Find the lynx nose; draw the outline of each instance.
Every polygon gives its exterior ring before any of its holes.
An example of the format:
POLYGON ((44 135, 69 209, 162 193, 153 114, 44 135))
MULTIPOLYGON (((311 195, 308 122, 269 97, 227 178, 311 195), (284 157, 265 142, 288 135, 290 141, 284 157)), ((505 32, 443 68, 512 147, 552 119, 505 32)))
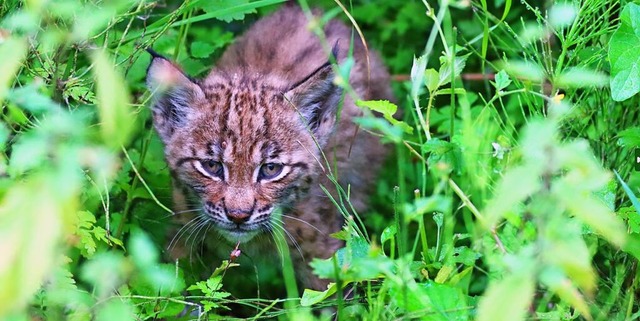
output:
POLYGON ((241 224, 245 222, 249 219, 251 215, 249 211, 237 210, 228 210, 226 214, 227 218, 233 222, 237 224, 241 224))

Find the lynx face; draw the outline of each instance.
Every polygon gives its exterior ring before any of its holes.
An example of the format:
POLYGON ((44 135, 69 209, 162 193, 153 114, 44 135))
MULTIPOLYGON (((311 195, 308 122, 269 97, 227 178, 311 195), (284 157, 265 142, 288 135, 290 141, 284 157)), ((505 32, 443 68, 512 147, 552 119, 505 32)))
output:
POLYGON ((165 154, 171 168, 178 179, 198 196, 201 202, 202 214, 227 240, 245 242, 262 231, 271 229, 278 219, 271 216, 275 208, 290 206, 303 197, 318 174, 321 149, 334 127, 336 109, 342 92, 333 83, 332 67, 327 63, 319 67, 308 76, 290 85, 286 81, 261 75, 213 73, 201 81, 192 81, 164 57, 154 56, 148 72, 148 85, 155 94, 153 113, 154 125, 165 145, 165 154))

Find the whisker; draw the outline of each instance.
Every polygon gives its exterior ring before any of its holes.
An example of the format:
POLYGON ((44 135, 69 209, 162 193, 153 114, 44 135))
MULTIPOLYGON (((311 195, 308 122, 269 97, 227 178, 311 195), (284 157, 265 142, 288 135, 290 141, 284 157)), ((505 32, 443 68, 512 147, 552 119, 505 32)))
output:
POLYGON ((193 227, 193 225, 197 225, 203 218, 204 217, 198 216, 188 222, 179 229, 174 236, 166 249, 170 250, 176 246, 177 242, 182 236, 185 232, 193 227))
POLYGON ((165 219, 176 216, 182 214, 189 213, 198 212, 202 210, 201 208, 197 208, 193 209, 185 210, 174 212, 171 214, 166 215, 161 218, 161 219, 165 219))
POLYGON ((302 252, 301 248, 299 244, 295 239, 290 233, 290 232, 285 229, 282 225, 277 224, 273 224, 273 222, 268 222, 268 223, 271 227, 278 228, 284 232, 284 236, 285 234, 291 241, 294 246, 297 250, 304 262, 304 256, 302 253, 302 252))
POLYGON ((209 230, 213 225, 214 224, 208 224, 207 228, 205 230, 201 239, 199 243, 200 243, 200 255, 201 257, 204 253, 205 240, 208 232, 209 230))
POLYGON ((267 229, 272 238, 277 250, 280 257, 282 258, 284 255, 284 251, 280 248, 280 244, 279 243, 276 239, 277 236, 275 234, 272 223, 270 222, 265 222, 265 224, 268 228, 267 229))
POLYGON ((188 245, 190 239, 193 239, 192 240, 189 252, 189 257, 192 262, 193 260, 193 250, 197 240, 199 234, 207 224, 209 222, 206 220, 202 220, 196 227, 193 231, 187 238, 188 239, 184 242, 188 245))
MULTIPOLYGON (((305 224, 309 226, 315 230, 320 233, 324 236, 326 236, 326 234, 310 223, 306 221, 296 217, 290 215, 282 214, 281 215, 281 216, 286 218, 294 220, 305 224)), ((285 222, 283 221, 282 221, 283 223, 285 222)))

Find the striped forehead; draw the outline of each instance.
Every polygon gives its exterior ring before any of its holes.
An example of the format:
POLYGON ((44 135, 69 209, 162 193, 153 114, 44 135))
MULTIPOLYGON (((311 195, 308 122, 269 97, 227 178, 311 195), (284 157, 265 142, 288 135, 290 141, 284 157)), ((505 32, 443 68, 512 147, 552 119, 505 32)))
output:
POLYGON ((258 84, 254 82, 246 82, 238 83, 231 82, 225 83, 208 84, 205 90, 208 103, 204 111, 209 116, 200 118, 208 122, 205 126, 217 129, 210 132, 210 136, 203 139, 208 139, 208 149, 213 157, 230 162, 237 161, 260 162, 266 159, 277 157, 281 150, 281 146, 276 141, 279 136, 277 132, 285 129, 274 121, 279 117, 278 112, 282 105, 282 96, 280 91, 276 88, 258 84))

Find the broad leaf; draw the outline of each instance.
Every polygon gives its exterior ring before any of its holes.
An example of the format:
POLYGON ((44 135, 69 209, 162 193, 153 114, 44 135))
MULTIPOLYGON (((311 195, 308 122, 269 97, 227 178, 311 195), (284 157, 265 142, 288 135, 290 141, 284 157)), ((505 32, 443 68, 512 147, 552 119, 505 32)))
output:
POLYGON ((622 101, 627 99, 636 94, 640 91, 640 54, 640 22, 640 5, 632 3, 628 3, 625 7, 620 15, 620 26, 613 34, 609 43, 609 58, 611 65, 611 73, 612 77, 610 82, 612 98, 617 101, 622 101))

